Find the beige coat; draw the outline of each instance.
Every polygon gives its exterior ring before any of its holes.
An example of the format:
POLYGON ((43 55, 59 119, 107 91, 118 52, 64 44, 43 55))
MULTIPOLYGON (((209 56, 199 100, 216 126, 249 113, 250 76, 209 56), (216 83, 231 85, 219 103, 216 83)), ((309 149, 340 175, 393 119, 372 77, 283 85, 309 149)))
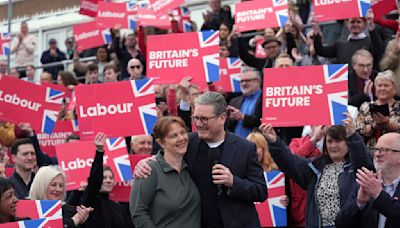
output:
POLYGON ((394 40, 389 41, 385 51, 385 53, 380 63, 380 67, 381 71, 390 70, 394 72, 396 78, 397 84, 397 94, 400 94, 400 50, 397 46, 396 41, 396 39, 392 39, 394 40))

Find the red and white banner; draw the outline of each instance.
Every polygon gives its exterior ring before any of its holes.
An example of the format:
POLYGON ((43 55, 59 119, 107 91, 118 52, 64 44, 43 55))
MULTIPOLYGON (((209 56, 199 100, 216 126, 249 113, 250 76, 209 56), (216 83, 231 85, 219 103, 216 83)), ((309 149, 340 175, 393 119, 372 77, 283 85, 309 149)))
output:
POLYGON ((93 22, 89 22, 78 24, 73 26, 73 30, 75 42, 76 46, 77 44, 78 51, 80 51, 88 49, 95 47, 101 46, 106 44, 111 43, 111 34, 109 30, 110 29, 101 29, 97 28, 97 22, 95 21, 91 21, 93 22))
POLYGON ((321 22, 334 20, 351 18, 360 17, 365 17, 367 13, 371 6, 370 0, 313 0, 313 8, 316 20, 321 22))
POLYGON ((0 228, 39 228, 37 227, 44 228, 60 228, 64 227, 62 218, 41 218, 43 219, 28 220, 24 220, 17 222, 4 223, 0 224, 0 228))
POLYGON ((0 119, 7 120, 16 123, 30 123, 33 129, 39 132, 52 133, 56 122, 57 118, 64 96, 63 92, 55 90, 49 87, 40 86, 29 82, 10 77, 2 77, 0 81, 0 119))
POLYGON ((79 135, 78 123, 77 120, 69 120, 65 121, 57 121, 54 130, 52 134, 41 133, 37 133, 37 137, 39 142, 39 144, 43 152, 52 157, 56 157, 55 145, 57 145, 65 143, 67 138, 72 134, 79 135))
POLYGON ((284 27, 288 18, 288 11, 287 0, 264 0, 262 1, 252 1, 237 3, 235 11, 235 24, 239 32, 261 29, 267 28, 278 27, 284 27))
MULTIPOLYGON (((81 141, 77 142, 73 142, 59 145, 56 145, 56 151, 59 163, 59 164, 65 173, 67 178, 66 183, 67 190, 74 190, 79 189, 81 181, 87 181, 94 158, 96 149, 92 141, 81 141)), ((110 167, 114 174, 115 182, 121 182, 131 180, 133 176, 130 162, 126 147, 125 138, 121 137, 117 138, 113 138, 107 139, 103 159, 104 164, 110 167)))
POLYGON ((151 79, 146 79, 142 80, 136 80, 102 84, 86 85, 77 86, 75 89, 78 119, 81 139, 93 139, 97 132, 103 132, 109 137, 115 137, 136 135, 143 134, 151 134, 154 126, 157 120, 155 97, 151 79))
POLYGON ((190 76, 193 78, 192 83, 203 82, 210 82, 219 80, 219 32, 211 31, 203 31, 201 32, 195 32, 187 33, 149 36, 147 42, 147 75, 157 79, 154 83, 161 84, 177 84, 185 77, 190 76))
POLYGON ((265 51, 263 46, 262 45, 265 39, 263 38, 261 39, 260 39, 256 41, 255 56, 257 58, 263 59, 267 58, 267 55, 265 51))
POLYGON ((57 90, 63 92, 64 92, 64 96, 66 104, 70 103, 72 96, 72 91, 66 87, 65 86, 51 83, 43 83, 42 86, 49 87, 55 90, 57 90))
POLYGON ((99 2, 97 14, 97 24, 98 28, 114 28, 118 24, 123 28, 132 29, 132 30, 136 29, 137 6, 136 3, 129 3, 131 2, 123 3, 99 2))
POLYGON ((10 33, 6 32, 0 32, 0 56, 2 55, 6 56, 10 54, 10 47, 11 37, 10 33))
POLYGON ((178 24, 178 29, 180 33, 185 32, 192 32, 193 30, 193 26, 191 22, 190 17, 191 14, 189 9, 185 6, 181 6, 171 11, 170 15, 172 15, 172 19, 176 21, 178 24))
POLYGON ((168 15, 166 14, 156 15, 154 11, 152 9, 145 7, 147 8, 139 8, 137 14, 138 25, 145 27, 148 26, 153 26, 158 28, 167 30, 171 28, 171 23, 168 15))
POLYGON ((395 0, 380 0, 371 6, 374 14, 374 18, 380 18, 387 14, 389 12, 393 10, 397 9, 397 1, 395 0))
POLYGON ((167 12, 173 9, 176 8, 185 3, 185 0, 149 0, 151 7, 153 10, 157 15, 169 13, 167 12))
POLYGON ((240 75, 242 63, 241 59, 237 57, 232 57, 228 58, 221 58, 220 61, 220 79, 219 81, 215 81, 214 84, 217 88, 221 88, 226 92, 241 92, 240 85, 240 75))
POLYGON ((347 64, 336 64, 332 65, 327 65, 300 67, 278 68, 264 69, 263 108, 263 114, 262 123, 270 123, 275 127, 282 127, 312 125, 329 125, 342 124, 341 121, 346 117, 342 114, 347 111, 348 84, 348 68, 347 64))
POLYGON ((19 217, 27 217, 31 219, 53 218, 54 219, 58 218, 62 218, 62 205, 60 200, 19 200, 16 206, 16 216, 19 217))
POLYGON ((80 3, 80 8, 79 13, 83 15, 86 15, 91 17, 95 17, 97 16, 98 6, 98 2, 102 1, 104 0, 81 0, 80 3))
MULTIPOLYGON (((131 190, 134 180, 129 181, 125 182, 120 182, 115 185, 112 192, 109 195, 110 199, 117 202, 129 202, 130 194, 131 190)), ((139 161, 143 159, 152 156, 150 155, 145 155, 129 154, 129 160, 130 158, 132 172, 134 172, 134 169, 136 165, 139 161)))

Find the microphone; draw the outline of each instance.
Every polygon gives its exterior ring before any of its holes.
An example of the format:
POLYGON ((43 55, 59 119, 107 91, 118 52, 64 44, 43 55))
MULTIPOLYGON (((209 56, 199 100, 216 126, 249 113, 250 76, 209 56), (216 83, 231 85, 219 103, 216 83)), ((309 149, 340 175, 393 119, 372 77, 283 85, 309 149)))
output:
MULTIPOLYGON (((210 148, 208 155, 209 160, 211 160, 213 164, 213 165, 218 164, 220 164, 220 160, 221 154, 220 150, 216 147, 217 148, 210 148)), ((217 184, 217 195, 222 195, 223 191, 222 190, 222 186, 221 184, 217 184)))

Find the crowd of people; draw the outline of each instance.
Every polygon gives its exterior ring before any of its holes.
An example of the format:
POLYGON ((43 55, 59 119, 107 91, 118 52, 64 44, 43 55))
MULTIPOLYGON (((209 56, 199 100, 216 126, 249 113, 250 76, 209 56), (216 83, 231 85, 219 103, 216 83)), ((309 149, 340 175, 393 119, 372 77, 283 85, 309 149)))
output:
MULTIPOLYGON (((28 219, 16 217, 15 211, 17 200, 62 200, 63 227, 261 227, 254 202, 264 202, 269 195, 263 172, 279 170, 285 173, 285 194, 280 199, 280 204, 287 208, 287 227, 302 227, 347 228, 358 227, 391 228, 400 227, 400 102, 400 36, 396 14, 376 19, 370 9, 364 18, 352 18, 321 25, 315 20, 309 2, 289 3, 289 20, 283 28, 268 28, 258 31, 237 33, 230 7, 221 5, 221 0, 208 0, 211 11, 203 13, 204 21, 201 30, 218 30, 220 38, 220 58, 239 57, 243 63, 240 75, 240 93, 228 93, 212 83, 208 83, 206 89, 191 82, 193 77, 186 77, 176 85, 154 85, 158 120, 151 135, 138 135, 126 137, 129 154, 145 154, 154 156, 142 160, 136 165, 129 203, 114 202, 108 197, 115 184, 113 171, 103 164, 104 146, 107 136, 99 131, 93 142, 96 147, 93 163, 87 181, 80 184, 79 190, 66 192, 66 176, 58 165, 58 160, 42 151, 36 133, 28 123, 14 123, 0 119, 0 224, 28 219), (348 64, 348 103, 356 112, 343 113, 343 125, 275 127, 268 123, 262 123, 263 69, 268 68, 280 68, 330 64, 348 64), (259 39, 266 58, 256 57, 259 39), (14 167, 14 173, 5 173, 7 167, 14 167)), ((0 77, 15 77, 25 81, 44 85, 52 83, 61 85, 72 91, 81 84, 93 84, 146 79, 146 36, 173 32, 150 27, 140 27, 133 33, 123 35, 120 24, 111 29, 112 42, 108 45, 80 52, 72 39, 66 39, 67 54, 60 50, 55 39, 49 39, 49 49, 43 52, 40 60, 41 64, 55 63, 68 59, 74 60, 73 69, 65 69, 62 64, 45 67, 38 80, 35 80, 34 52, 36 43, 35 37, 29 33, 28 22, 22 22, 20 31, 11 42, 11 54, 15 55, 15 62, 7 75, 7 62, 0 60, 0 77), (95 55, 96 61, 82 62, 80 58, 95 55)), ((76 112, 71 104, 64 104, 58 116, 59 121, 77 119, 76 112)), ((65 143, 80 140, 79 136, 71 134, 65 143)))

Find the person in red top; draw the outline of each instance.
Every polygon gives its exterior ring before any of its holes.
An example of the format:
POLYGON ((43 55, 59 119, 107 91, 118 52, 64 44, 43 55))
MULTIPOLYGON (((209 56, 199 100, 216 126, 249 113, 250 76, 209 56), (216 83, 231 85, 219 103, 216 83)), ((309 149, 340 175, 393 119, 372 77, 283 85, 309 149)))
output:
MULTIPOLYGON (((321 145, 327 129, 323 126, 312 126, 310 132, 303 137, 299 138, 293 138, 290 143, 289 147, 292 153, 309 159, 317 157, 322 153, 322 149, 321 145)), ((304 190, 290 178, 290 208, 289 227, 305 227, 305 211, 307 199, 306 191, 304 190)))

